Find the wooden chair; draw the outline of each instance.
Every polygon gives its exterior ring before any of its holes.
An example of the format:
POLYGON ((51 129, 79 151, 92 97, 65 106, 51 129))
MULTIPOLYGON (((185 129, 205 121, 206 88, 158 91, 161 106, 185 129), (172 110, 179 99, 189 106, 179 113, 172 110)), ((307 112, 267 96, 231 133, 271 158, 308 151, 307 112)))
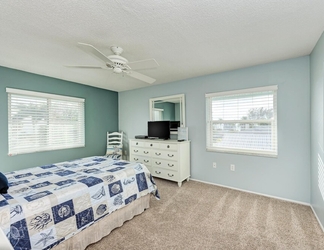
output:
POLYGON ((112 133, 107 132, 107 143, 106 156, 110 158, 116 159, 122 159, 123 153, 123 132, 110 132, 112 133))

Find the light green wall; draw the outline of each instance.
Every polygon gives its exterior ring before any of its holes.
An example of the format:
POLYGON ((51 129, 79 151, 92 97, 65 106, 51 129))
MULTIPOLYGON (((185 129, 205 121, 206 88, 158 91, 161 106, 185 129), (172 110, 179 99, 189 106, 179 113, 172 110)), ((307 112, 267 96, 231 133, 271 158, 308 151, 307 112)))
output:
POLYGON ((324 225, 324 155, 323 131, 324 127, 323 121, 324 117, 324 110, 323 108, 324 100, 324 32, 311 54, 310 66, 311 90, 311 204, 317 216, 321 222, 322 226, 324 225))
POLYGON ((118 93, 62 80, 38 75, 7 68, 0 67, 0 160, 0 172, 4 172, 63 161, 94 155, 104 155, 106 147, 106 131, 118 131, 118 93), (82 148, 59 150, 44 152, 19 155, 8 157, 8 102, 6 90, 7 87, 28 90, 85 98, 85 137, 86 147, 82 148))
POLYGON ((126 132, 129 138, 134 138, 135 135, 145 135, 147 130, 147 122, 149 118, 149 98, 180 94, 185 94, 186 106, 186 125, 189 131, 189 138, 191 142, 191 178, 218 184, 306 203, 310 203, 310 71, 309 56, 298 58, 237 70, 194 78, 166 84, 162 84, 119 93, 119 123, 120 129, 126 132), (278 84, 278 158, 273 158, 211 152, 206 152, 206 139, 205 94, 208 93, 266 86, 278 84), (236 168, 235 172, 230 171, 230 164, 235 164, 236 168), (214 161, 218 164, 216 170, 211 166, 214 161))

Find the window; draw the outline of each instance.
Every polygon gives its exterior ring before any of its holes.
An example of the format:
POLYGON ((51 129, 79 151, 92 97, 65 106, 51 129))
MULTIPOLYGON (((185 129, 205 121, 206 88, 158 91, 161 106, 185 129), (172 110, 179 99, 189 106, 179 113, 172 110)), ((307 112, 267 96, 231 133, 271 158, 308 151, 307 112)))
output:
POLYGON ((8 98, 8 134, 9 150, 8 155, 12 155, 19 154, 68 148, 85 147, 84 126, 84 99, 36 92, 7 88, 8 98))
POLYGON ((164 109, 154 108, 154 121, 159 121, 163 120, 163 115, 164 109))
POLYGON ((234 153, 251 154, 269 156, 277 156, 277 86, 269 86, 265 87, 257 88, 223 92, 206 94, 206 102, 207 146, 207 150, 212 151, 234 153))

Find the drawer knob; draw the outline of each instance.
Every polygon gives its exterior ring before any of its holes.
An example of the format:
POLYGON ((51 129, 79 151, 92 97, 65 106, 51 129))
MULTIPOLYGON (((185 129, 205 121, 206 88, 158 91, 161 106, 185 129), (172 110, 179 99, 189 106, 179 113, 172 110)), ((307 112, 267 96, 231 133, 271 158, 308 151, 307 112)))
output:
POLYGON ((145 155, 146 154, 150 153, 148 151, 144 151, 145 155))
POLYGON ((169 167, 173 167, 175 165, 173 164, 168 164, 169 167))
POLYGON ((157 174, 161 174, 161 172, 157 171, 154 172, 157 174))
POLYGON ((171 174, 168 173, 169 178, 170 177, 173 177, 175 175, 171 174))
POLYGON ((154 153, 158 156, 162 155, 160 154, 162 153, 156 153, 158 152, 154 153))
POLYGON ((158 165, 161 165, 161 162, 154 162, 158 165))
POLYGON ((167 148, 170 148, 169 144, 168 146, 167 144, 167 148))
POLYGON ((134 152, 138 152, 138 150, 134 150, 134 152))
POLYGON ((150 144, 151 148, 153 145, 154 144, 150 144))
POLYGON ((150 161, 148 160, 144 160, 145 163, 148 163, 150 161))
POLYGON ((138 158, 134 158, 135 161, 138 161, 138 158))
POLYGON ((136 145, 138 145, 138 142, 136 142, 136 145))
POLYGON ((175 155, 171 154, 173 155, 168 154, 169 157, 173 157, 175 155))

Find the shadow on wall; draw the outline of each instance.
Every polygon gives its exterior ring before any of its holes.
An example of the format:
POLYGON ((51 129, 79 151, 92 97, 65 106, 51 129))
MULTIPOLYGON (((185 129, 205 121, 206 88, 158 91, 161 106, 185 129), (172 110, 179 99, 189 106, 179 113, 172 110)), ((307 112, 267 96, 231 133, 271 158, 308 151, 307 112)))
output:
POLYGON ((323 199, 324 201, 324 164, 322 159, 320 155, 318 153, 318 186, 323 199))
POLYGON ((123 159, 125 160, 129 160, 129 141, 128 134, 123 131, 123 157, 124 157, 123 159))

